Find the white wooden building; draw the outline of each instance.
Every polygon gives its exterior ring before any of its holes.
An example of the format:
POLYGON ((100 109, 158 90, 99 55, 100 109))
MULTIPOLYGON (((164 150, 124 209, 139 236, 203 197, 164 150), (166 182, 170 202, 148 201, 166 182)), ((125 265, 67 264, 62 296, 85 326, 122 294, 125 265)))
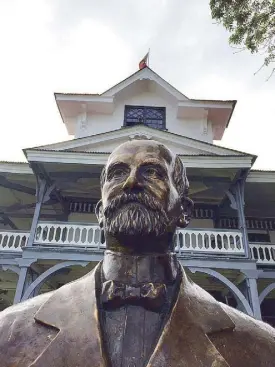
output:
POLYGON ((102 94, 55 94, 56 102, 71 140, 24 150, 28 163, 0 162, 0 288, 1 310, 11 304, 57 288, 89 271, 102 258, 105 245, 94 213, 94 207, 100 196, 99 175, 113 149, 124 142, 133 139, 152 139, 160 141, 180 156, 187 169, 190 186, 190 196, 195 203, 194 216, 188 228, 177 232, 175 250, 190 276, 218 299, 275 325, 275 172, 252 171, 256 156, 216 145, 214 141, 221 140, 233 114, 236 101, 202 100, 188 98, 146 66, 102 94))

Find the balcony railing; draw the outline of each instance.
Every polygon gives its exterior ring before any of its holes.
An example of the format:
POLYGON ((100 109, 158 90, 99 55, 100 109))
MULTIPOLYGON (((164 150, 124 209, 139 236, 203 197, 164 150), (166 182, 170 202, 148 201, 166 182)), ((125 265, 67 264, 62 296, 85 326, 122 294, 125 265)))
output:
POLYGON ((67 223, 61 222, 39 222, 36 233, 35 237, 34 244, 49 246, 62 246, 79 247, 101 249, 105 249, 105 244, 102 240, 102 232, 98 225, 72 223, 68 222, 67 223))
POLYGON ((13 251, 20 252, 22 251, 22 247, 26 246, 28 238, 29 238, 29 234, 28 232, 14 231, 0 231, 0 250, 3 251, 8 251, 6 252, 13 251))
POLYGON ((176 233, 176 242, 175 251, 180 254, 189 253, 194 253, 192 254, 201 253, 208 254, 233 255, 245 255, 245 250, 244 250, 242 233, 237 230, 231 230, 231 231, 219 229, 208 230, 204 229, 189 229, 185 230, 179 229, 176 233))
MULTIPOLYGON (((241 232, 236 230, 226 231, 228 230, 216 230, 194 229, 184 230, 178 229, 176 236, 176 243, 175 250, 178 254, 191 253, 208 253, 226 255, 243 255, 245 254, 241 232)), ((60 222, 40 222, 38 225, 34 243, 38 245, 52 246, 61 246, 93 248, 99 250, 104 249, 105 245, 101 230, 97 225, 68 223, 60 222)))
POLYGON ((251 251, 252 259, 256 260, 258 265, 259 264, 267 265, 269 264, 274 265, 275 263, 275 246, 274 244, 262 243, 251 243, 250 246, 251 251))
MULTIPOLYGON (((177 229, 176 236, 175 251, 180 256, 192 256, 205 254, 232 257, 241 257, 245 255, 242 233, 237 230, 207 229, 177 229)), ((105 245, 101 230, 97 224, 83 224, 66 222, 39 222, 34 241, 34 246, 59 247, 86 248, 90 250, 101 251, 105 250, 105 245)), ((0 251, 6 251, 21 252, 23 247, 27 245, 29 233, 21 231, 0 231, 0 251)), ((251 243, 250 246, 252 259, 256 260, 258 264, 269 265, 275 265, 275 244, 259 243, 251 243)))

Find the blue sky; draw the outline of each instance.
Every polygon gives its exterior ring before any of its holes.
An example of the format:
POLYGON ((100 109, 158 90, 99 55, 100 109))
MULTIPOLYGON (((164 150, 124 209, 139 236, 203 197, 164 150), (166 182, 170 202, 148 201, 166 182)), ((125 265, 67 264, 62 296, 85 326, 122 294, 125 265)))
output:
POLYGON ((190 98, 207 99, 237 99, 238 103, 229 126, 220 145, 258 155, 254 169, 275 169, 275 92, 275 76, 266 82, 271 70, 267 68, 254 75, 263 62, 263 55, 252 55, 245 51, 238 53, 228 45, 228 33, 211 19, 208 1, 202 0, 115 0, 103 0, 99 2, 95 0, 10 0, 0 2, 0 43, 1 47, 0 72, 1 125, 0 146, 0 160, 25 160, 21 149, 29 147, 61 141, 69 138, 57 110, 53 96, 53 92, 75 92, 100 93, 137 70, 138 62, 151 47, 150 67, 190 98))

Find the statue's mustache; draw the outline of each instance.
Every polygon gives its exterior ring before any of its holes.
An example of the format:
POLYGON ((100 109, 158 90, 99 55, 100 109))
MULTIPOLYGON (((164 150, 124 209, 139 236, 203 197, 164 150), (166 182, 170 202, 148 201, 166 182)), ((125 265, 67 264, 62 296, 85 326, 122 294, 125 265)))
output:
POLYGON ((164 209, 162 204, 156 198, 144 191, 143 192, 135 193, 126 193, 124 192, 117 196, 112 200, 110 202, 106 208, 105 207, 104 213, 105 217, 108 217, 112 215, 116 210, 120 209, 123 205, 131 203, 136 203, 144 205, 147 209, 152 209, 150 210, 164 212, 164 209))

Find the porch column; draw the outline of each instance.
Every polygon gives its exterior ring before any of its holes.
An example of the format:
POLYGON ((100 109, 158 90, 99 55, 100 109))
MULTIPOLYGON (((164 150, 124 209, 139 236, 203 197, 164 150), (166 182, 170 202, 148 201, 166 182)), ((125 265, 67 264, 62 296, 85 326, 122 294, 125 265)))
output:
POLYGON ((251 252, 250 250, 248 237, 246 223, 244 211, 244 207, 245 203, 244 198, 244 192, 245 180, 243 177, 242 179, 237 181, 235 191, 236 202, 238 215, 239 223, 239 228, 242 232, 243 236, 243 241, 245 253, 248 258, 251 258, 251 252))
POLYGON ((245 202, 244 201, 244 190, 245 180, 246 176, 242 176, 227 192, 227 195, 230 201, 230 205, 232 209, 236 210, 238 214, 238 221, 239 229, 242 231, 244 249, 246 257, 251 258, 251 252, 250 250, 248 237, 245 218, 244 209, 245 202))
POLYGON ((37 199, 34 213, 31 226, 30 233, 27 244, 27 246, 32 246, 34 242, 35 236, 36 231, 41 209, 46 192, 46 182, 45 180, 38 177, 37 176, 37 180, 36 197, 37 199))
POLYGON ((240 287, 246 298, 250 304, 255 318, 260 320, 262 319, 261 314, 260 302, 259 297, 258 290, 257 286, 258 272, 257 270, 244 270, 243 273, 245 275, 244 280, 240 287))
POLYGON ((31 264, 35 262, 36 260, 35 258, 31 258, 25 259, 23 258, 19 260, 19 264, 20 270, 18 281, 17 283, 15 295, 13 303, 16 304, 21 302, 23 296, 25 291, 29 285, 30 281, 31 281, 30 276, 30 268, 31 264))
POLYGON ((14 301, 13 303, 16 304, 20 302, 23 295, 26 280, 28 271, 28 266, 24 266, 20 268, 20 272, 18 281, 15 294, 14 301))
POLYGON ((257 285, 257 280, 254 278, 247 278, 246 280, 249 293, 250 303, 253 309, 254 315, 254 317, 260 320, 262 319, 261 314, 261 310, 260 306, 258 290, 257 285))

